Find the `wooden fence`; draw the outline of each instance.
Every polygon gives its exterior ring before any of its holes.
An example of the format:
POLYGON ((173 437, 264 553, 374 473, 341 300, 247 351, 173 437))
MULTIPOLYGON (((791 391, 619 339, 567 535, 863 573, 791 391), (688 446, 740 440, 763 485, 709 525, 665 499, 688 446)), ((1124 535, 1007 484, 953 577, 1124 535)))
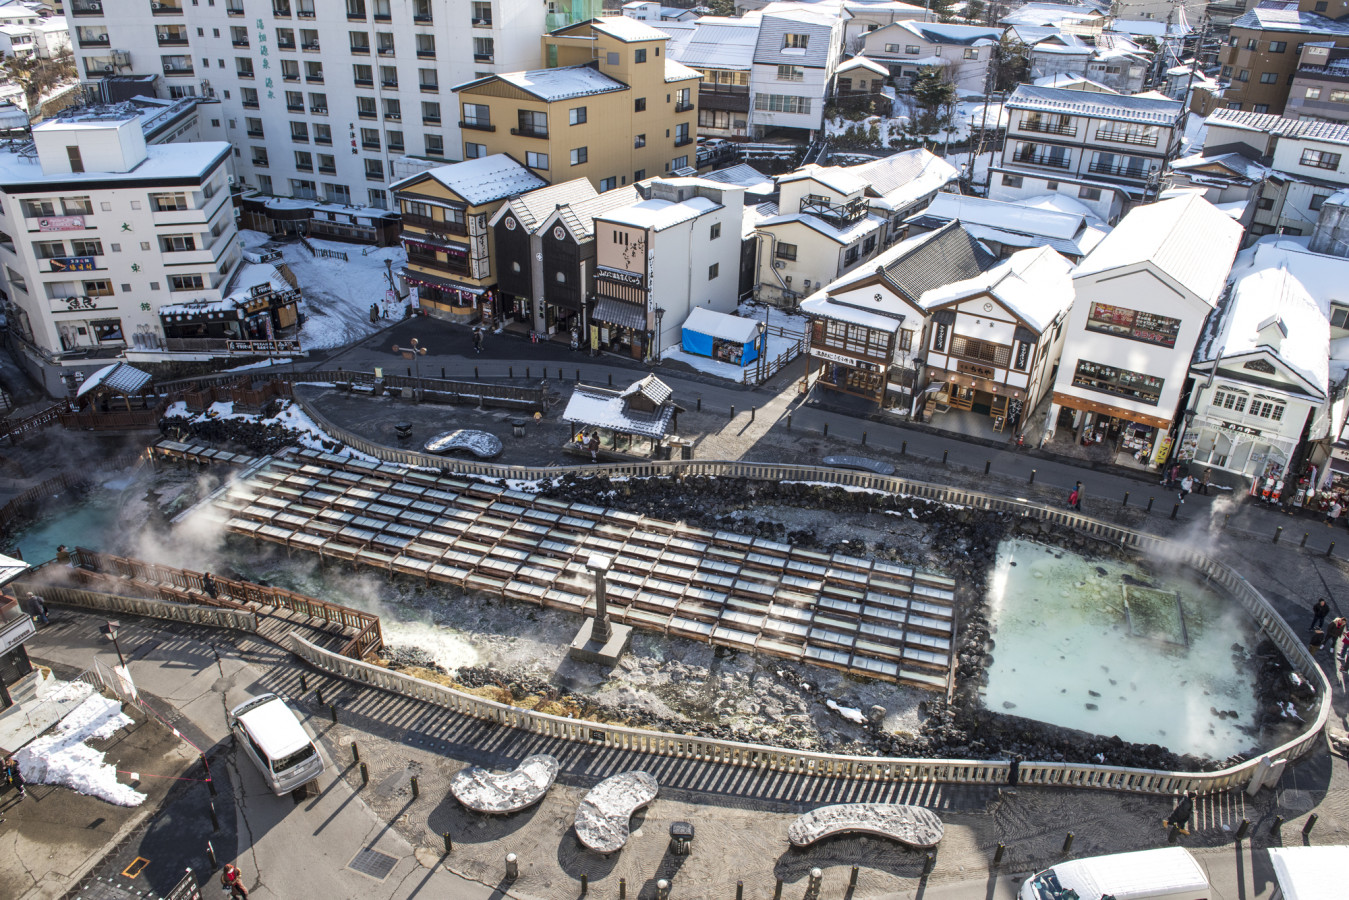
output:
MULTIPOLYGON (((529 412, 546 411, 549 394, 549 381, 542 380, 531 386, 519 386, 480 381, 465 381, 385 373, 382 382, 386 389, 412 389, 429 402, 467 403, 489 407, 505 407, 529 412)), ((373 390, 377 380, 373 372, 348 371, 339 369, 296 373, 275 373, 272 377, 292 383, 330 383, 363 391, 373 390)))
POLYGON ((96 478, 99 472, 120 469, 133 465, 140 460, 148 458, 145 451, 110 458, 101 462, 91 470, 87 468, 77 471, 63 473, 29 488, 0 507, 0 534, 7 533, 15 522, 32 514, 36 508, 52 496, 89 483, 96 478))
POLYGON ((19 419, 6 421, 1 427, 0 437, 8 439, 10 445, 16 444, 21 440, 34 434, 40 430, 60 422, 60 414, 69 409, 68 403, 62 401, 31 415, 19 419))
POLYGON ((241 610, 262 607, 273 607, 341 626, 356 632, 340 652, 357 660, 383 647, 381 626, 378 616, 289 591, 212 575, 209 591, 202 573, 121 557, 77 547, 71 554, 72 568, 55 567, 49 570, 51 574, 63 573, 75 582, 105 593, 124 594, 130 591, 149 599, 241 610))
POLYGON ((322 258, 333 258, 348 262, 348 253, 341 251, 336 251, 314 246, 312 242, 305 236, 301 236, 301 244, 311 253, 311 256, 322 258))

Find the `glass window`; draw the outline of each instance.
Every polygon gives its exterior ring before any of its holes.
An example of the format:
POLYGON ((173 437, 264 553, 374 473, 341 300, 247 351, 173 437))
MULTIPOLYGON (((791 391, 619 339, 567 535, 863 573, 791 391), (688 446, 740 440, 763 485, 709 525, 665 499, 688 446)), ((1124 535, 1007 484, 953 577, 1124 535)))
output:
POLYGON ((531 168, 546 170, 550 167, 547 153, 530 152, 526 152, 526 165, 531 168))
POLYGON ((1073 386, 1108 394, 1141 403, 1155 406, 1159 403, 1164 379, 1154 376, 1079 359, 1073 378, 1073 386))
POLYGON ((569 109, 569 124, 573 125, 584 124, 587 120, 587 108, 583 106, 569 109))
POLYGON ((586 147, 572 149, 570 153, 570 162, 572 166, 583 164, 588 161, 588 148, 586 147))
POLYGON ((1302 165, 1324 169, 1335 170, 1340 166, 1341 154, 1309 149, 1304 149, 1300 161, 1302 165))
POLYGON ((775 253, 775 257, 779 259, 793 261, 797 259, 798 247, 794 244, 783 242, 779 242, 776 247, 775 253))

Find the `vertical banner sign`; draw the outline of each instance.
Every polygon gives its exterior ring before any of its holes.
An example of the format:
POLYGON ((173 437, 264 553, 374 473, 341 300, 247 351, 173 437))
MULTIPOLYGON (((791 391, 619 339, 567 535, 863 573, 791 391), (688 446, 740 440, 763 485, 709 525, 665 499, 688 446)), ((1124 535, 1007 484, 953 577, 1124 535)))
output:
POLYGON ((944 324, 937 324, 934 339, 934 349, 941 351, 945 350, 948 326, 944 324))
POLYGON ((1018 345, 1016 356, 1015 367, 1018 370, 1023 371, 1027 368, 1029 351, 1029 344, 1022 340, 1018 345))

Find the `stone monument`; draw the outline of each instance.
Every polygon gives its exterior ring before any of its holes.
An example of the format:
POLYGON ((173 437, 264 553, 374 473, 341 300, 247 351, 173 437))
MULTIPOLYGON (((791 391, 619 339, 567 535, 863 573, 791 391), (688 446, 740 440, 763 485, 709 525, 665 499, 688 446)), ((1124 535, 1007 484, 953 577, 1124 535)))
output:
POLYGON ((606 574, 612 562, 608 557, 598 554, 592 554, 585 564, 595 578, 595 615, 584 622, 570 646, 569 656, 576 660, 614 666, 628 645, 632 630, 628 625, 611 623, 607 611, 606 574))

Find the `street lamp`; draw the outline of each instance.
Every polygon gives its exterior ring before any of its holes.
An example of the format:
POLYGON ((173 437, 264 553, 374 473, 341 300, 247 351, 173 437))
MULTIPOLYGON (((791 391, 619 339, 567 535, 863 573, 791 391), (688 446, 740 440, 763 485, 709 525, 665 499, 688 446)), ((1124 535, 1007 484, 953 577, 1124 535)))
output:
POLYGON ((413 396, 414 402, 419 399, 421 392, 419 358, 427 354, 428 350, 420 345, 418 339, 412 337, 410 346, 402 348, 396 344, 392 348, 393 352, 401 354, 403 358, 414 362, 414 368, 416 383, 413 396))
POLYGON ((126 664, 119 644, 117 640, 117 631, 120 627, 120 622, 116 621, 108 621, 101 630, 113 643, 119 658, 120 667, 126 670, 126 664))

